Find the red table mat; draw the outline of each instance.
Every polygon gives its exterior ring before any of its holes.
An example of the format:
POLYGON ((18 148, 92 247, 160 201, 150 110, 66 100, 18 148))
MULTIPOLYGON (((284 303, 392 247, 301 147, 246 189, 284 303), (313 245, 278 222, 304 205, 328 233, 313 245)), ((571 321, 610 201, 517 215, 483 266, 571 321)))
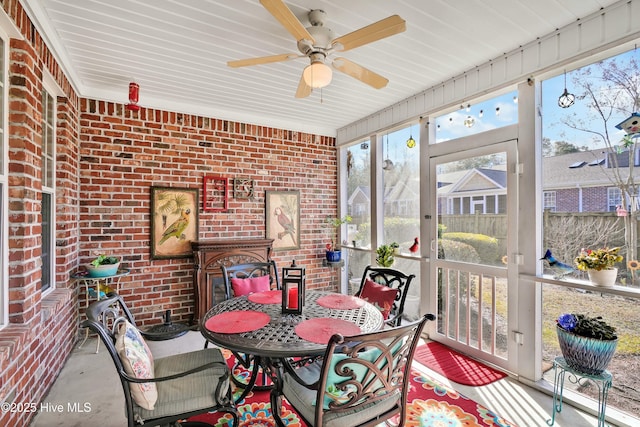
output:
POLYGON ((316 303, 321 306, 328 308, 335 309, 341 309, 346 310, 359 308, 365 305, 365 301, 359 298, 353 296, 340 294, 328 294, 317 299, 316 303))
POLYGON ((265 291, 261 292, 253 293, 248 296, 248 300, 255 303, 264 304, 281 304, 282 300, 282 290, 271 290, 269 291, 265 291))
POLYGON ((205 323, 205 327, 211 332, 232 334, 237 333, 247 332, 259 329, 263 327, 269 323, 271 318, 268 314, 259 311, 241 310, 236 311, 230 311, 215 315, 208 319, 205 323))
POLYGON ((337 333, 347 336, 357 335, 361 333, 360 327, 353 323, 345 320, 332 318, 314 318, 303 321, 295 327, 295 333, 304 340, 320 344, 327 344, 331 336, 337 333))

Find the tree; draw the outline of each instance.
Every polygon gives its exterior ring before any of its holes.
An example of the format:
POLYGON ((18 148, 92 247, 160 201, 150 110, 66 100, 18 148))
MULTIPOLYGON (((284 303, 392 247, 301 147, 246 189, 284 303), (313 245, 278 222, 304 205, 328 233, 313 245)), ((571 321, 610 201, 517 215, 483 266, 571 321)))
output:
POLYGON ((451 172, 469 170, 480 168, 491 168, 503 164, 504 161, 501 159, 500 155, 490 154, 492 155, 488 155, 476 157, 466 158, 459 161, 448 164, 444 171, 448 173, 451 172))
POLYGON ((552 143, 550 139, 545 136, 542 141, 542 147, 543 157, 548 157, 555 156, 589 150, 587 146, 577 146, 569 142, 565 141, 555 141, 552 143))
POLYGON ((613 185, 620 189, 624 201, 630 206, 631 214, 624 218, 625 228, 625 241, 627 260, 636 260, 637 239, 636 234, 637 220, 636 216, 638 192, 638 184, 634 176, 635 156, 638 146, 638 138, 618 137, 615 126, 640 109, 640 67, 634 51, 611 59, 607 59, 575 71, 572 78, 576 95, 576 102, 588 107, 586 113, 574 111, 563 118, 562 122, 570 128, 590 134, 594 141, 604 146, 610 167, 602 166, 613 185), (624 162, 624 166, 620 166, 620 155, 625 155, 629 157, 624 162))
POLYGON ((587 146, 582 146, 580 147, 565 141, 555 141, 554 146, 555 155, 560 155, 578 152, 587 150, 587 146))

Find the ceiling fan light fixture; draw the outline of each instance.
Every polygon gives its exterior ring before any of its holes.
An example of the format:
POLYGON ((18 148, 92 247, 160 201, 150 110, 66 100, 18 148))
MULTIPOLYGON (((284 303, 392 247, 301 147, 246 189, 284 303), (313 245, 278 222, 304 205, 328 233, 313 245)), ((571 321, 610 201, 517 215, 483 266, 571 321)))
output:
POLYGON ((303 72, 303 78, 306 84, 314 89, 321 88, 328 86, 331 82, 332 78, 332 69, 328 66, 322 62, 314 62, 305 68, 303 72))

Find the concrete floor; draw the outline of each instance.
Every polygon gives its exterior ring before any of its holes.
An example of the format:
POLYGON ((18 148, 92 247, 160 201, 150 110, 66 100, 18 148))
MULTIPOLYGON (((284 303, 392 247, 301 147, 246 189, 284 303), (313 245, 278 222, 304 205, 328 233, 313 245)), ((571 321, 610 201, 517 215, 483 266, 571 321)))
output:
MULTIPOLYGON (((81 348, 76 347, 50 391, 40 406, 40 412, 32 419, 31 427, 78 427, 82 426, 119 427, 126 426, 123 392, 112 361, 104 347, 96 354, 96 337, 89 339, 81 348)), ((533 389, 509 378, 505 378, 487 386, 477 387, 469 387, 450 382, 445 378, 419 364, 415 364, 415 368, 421 370, 436 379, 491 409, 501 416, 521 427, 546 426, 551 414, 552 400, 549 395, 533 389)), ((170 341, 148 342, 155 359, 171 354, 191 351, 203 348, 204 340, 199 332, 190 331, 185 335, 170 341)), ((554 426, 561 427, 576 427, 597 426, 597 419, 569 405, 565 400, 562 412, 557 414, 554 426)), ((620 426, 632 426, 623 422, 620 426)))

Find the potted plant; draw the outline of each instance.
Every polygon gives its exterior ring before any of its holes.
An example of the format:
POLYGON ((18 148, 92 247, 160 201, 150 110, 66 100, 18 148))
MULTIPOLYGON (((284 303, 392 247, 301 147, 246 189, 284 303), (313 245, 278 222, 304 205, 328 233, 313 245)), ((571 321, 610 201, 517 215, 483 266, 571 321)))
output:
POLYGON ((394 256, 396 255, 399 244, 395 242, 390 243, 392 244, 384 244, 379 246, 376 250, 376 262, 379 266, 384 267, 390 267, 394 264, 395 260, 394 256))
POLYGON ((620 247, 611 248, 611 249, 605 247, 593 250, 587 249, 582 249, 580 253, 575 259, 575 263, 578 269, 587 272, 590 280, 594 285, 601 286, 611 286, 615 284, 618 271, 614 264, 621 262, 623 258, 619 253, 620 247))
POLYGON ((86 267, 89 277, 106 277, 114 275, 117 273, 120 263, 120 258, 113 256, 109 256, 102 254, 100 254, 87 265, 86 267))
POLYGON ((567 364, 575 370, 592 375, 599 375, 606 369, 614 354, 617 346, 616 328, 608 324, 600 317, 591 317, 581 314, 566 313, 559 316, 556 329, 561 350, 567 364))
POLYGON ((326 222, 332 229, 332 235, 331 242, 326 244, 326 258, 328 262, 339 262, 341 259, 341 251, 338 242, 339 228, 344 224, 351 222, 352 217, 348 215, 340 218, 327 217, 326 222))

